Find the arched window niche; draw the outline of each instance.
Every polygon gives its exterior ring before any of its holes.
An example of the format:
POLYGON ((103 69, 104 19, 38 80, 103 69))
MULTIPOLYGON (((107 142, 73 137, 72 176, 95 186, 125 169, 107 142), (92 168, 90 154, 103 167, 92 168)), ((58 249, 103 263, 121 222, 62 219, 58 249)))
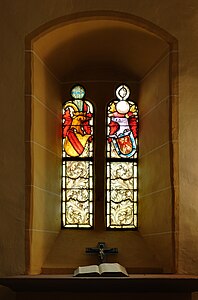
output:
POLYGON ((177 82, 177 41, 167 32, 151 23, 138 17, 122 13, 98 11, 67 16, 53 21, 39 28, 26 37, 26 88, 25 92, 26 108, 26 261, 27 274, 70 272, 79 265, 96 263, 96 257, 85 253, 85 247, 96 246, 99 241, 104 241, 109 246, 118 248, 119 254, 110 257, 110 261, 117 261, 127 267, 129 272, 143 273, 176 272, 177 252, 177 231, 178 221, 177 214, 178 198, 178 147, 177 102, 178 97, 177 82), (87 98, 92 100, 95 108, 95 116, 96 128, 96 140, 100 138, 101 144, 95 150, 95 175, 97 184, 95 186, 95 209, 102 213, 95 217, 94 230, 61 230, 61 158, 62 154, 61 135, 61 119, 62 105, 70 96, 71 87, 77 83, 82 83, 87 92, 87 98), (131 99, 137 103, 139 111, 138 203, 138 231, 105 231, 104 200, 104 176, 105 157, 101 149, 105 149, 105 111, 109 100, 114 98, 115 88, 122 83, 128 84, 131 91, 131 99))

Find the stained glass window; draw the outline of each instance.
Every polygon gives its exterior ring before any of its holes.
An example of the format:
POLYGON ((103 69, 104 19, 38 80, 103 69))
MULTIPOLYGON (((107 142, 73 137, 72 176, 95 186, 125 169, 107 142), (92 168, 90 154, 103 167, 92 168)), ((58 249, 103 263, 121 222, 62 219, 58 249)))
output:
POLYGON ((138 198, 137 189, 137 159, 138 151, 137 153, 138 145, 138 108, 134 101, 129 100, 130 92, 129 88, 125 85, 120 85, 116 91, 116 99, 110 102, 107 108, 107 196, 106 194, 107 200, 106 206, 107 214, 107 228, 112 229, 127 229, 137 228, 137 202, 138 198))
POLYGON ((71 91, 71 99, 65 102, 63 106, 62 119, 63 124, 62 139, 62 225, 66 228, 91 228, 93 225, 93 151, 93 106, 90 101, 85 99, 85 90, 81 85, 76 85, 71 91))

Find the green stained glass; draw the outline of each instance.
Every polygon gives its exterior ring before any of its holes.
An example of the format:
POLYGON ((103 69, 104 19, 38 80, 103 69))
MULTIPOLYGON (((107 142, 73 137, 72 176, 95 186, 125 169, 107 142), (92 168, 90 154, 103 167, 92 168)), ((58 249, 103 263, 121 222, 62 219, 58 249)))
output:
POLYGON ((75 86, 71 91, 71 94, 72 98, 76 99, 80 99, 84 98, 85 94, 85 89, 83 87, 78 85, 79 86, 75 86))

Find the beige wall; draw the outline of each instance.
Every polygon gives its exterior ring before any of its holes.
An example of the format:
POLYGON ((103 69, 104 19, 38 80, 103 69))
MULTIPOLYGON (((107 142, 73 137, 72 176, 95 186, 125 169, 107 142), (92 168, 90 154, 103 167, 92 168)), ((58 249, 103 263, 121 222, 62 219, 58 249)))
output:
POLYGON ((46 2, 40 1, 0 1, 1 16, 0 20, 1 48, 0 88, 1 136, 0 163, 1 193, 0 197, 1 205, 0 215, 1 225, 0 229, 1 241, 1 248, 0 269, 2 274, 19 274, 25 271, 25 178, 24 174, 25 164, 25 154, 24 131, 25 126, 24 107, 24 71, 25 65, 24 42, 25 36, 43 24, 58 17, 77 12, 106 9, 125 12, 142 17, 166 30, 179 40, 179 70, 180 74, 179 91, 180 155, 180 160, 179 229, 179 249, 178 272, 183 273, 197 273, 198 260, 197 256, 198 246, 198 220, 197 215, 198 211, 197 198, 198 193, 197 188, 198 167, 197 152, 198 140, 195 133, 198 123, 197 113, 198 108, 196 98, 198 91, 197 79, 198 71, 197 55, 198 51, 197 28, 198 19, 197 14, 198 6, 197 1, 191 0, 187 2, 174 0, 164 1, 152 0, 154 1, 138 0, 108 1, 104 0, 98 1, 87 0, 83 1, 50 0, 46 2))
POLYGON ((26 169, 26 189, 27 193, 26 204, 26 213, 31 215, 26 225, 26 242, 27 272, 33 274, 38 273, 51 246, 55 240, 59 232, 61 223, 59 218, 60 212, 60 178, 61 174, 60 170, 61 156, 61 124, 60 113, 62 104, 60 85, 57 79, 52 75, 43 62, 35 52, 31 52, 26 48, 26 59, 31 61, 31 78, 29 88, 27 82, 26 89, 26 107, 31 107, 31 124, 26 123, 26 158, 30 164, 29 165, 30 170, 26 169), (30 130, 30 137, 27 135, 30 130))
POLYGON ((139 171, 139 229, 141 234, 153 250, 155 254, 158 258, 165 272, 170 272, 174 270, 173 222, 173 200, 171 174, 171 157, 170 149, 171 139, 170 130, 171 126, 169 113, 171 104, 170 92, 169 55, 168 52, 140 82, 139 102, 140 118, 140 130, 139 134, 140 140, 139 171))

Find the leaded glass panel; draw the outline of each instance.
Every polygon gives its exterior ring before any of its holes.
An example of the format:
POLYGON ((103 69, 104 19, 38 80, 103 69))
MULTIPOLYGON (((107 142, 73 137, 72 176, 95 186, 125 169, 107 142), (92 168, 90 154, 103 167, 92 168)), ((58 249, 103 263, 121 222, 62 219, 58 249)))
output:
POLYGON ((107 176, 107 227, 114 228, 135 228, 137 225, 137 162, 125 162, 107 162, 107 174, 110 176, 107 176))
POLYGON ((75 86, 71 92, 72 99, 64 103, 63 108, 63 113, 62 117, 63 123, 63 133, 62 142, 63 148, 62 161, 62 223, 65 228, 89 228, 93 226, 93 106, 90 101, 84 99, 85 91, 82 86, 75 86))
POLYGON ((137 159, 138 139, 137 135, 138 129, 138 111, 137 106, 134 101, 128 99, 130 92, 129 88, 125 85, 122 85, 117 88, 116 93, 117 98, 109 103, 107 115, 107 207, 107 228, 137 228, 137 159))

